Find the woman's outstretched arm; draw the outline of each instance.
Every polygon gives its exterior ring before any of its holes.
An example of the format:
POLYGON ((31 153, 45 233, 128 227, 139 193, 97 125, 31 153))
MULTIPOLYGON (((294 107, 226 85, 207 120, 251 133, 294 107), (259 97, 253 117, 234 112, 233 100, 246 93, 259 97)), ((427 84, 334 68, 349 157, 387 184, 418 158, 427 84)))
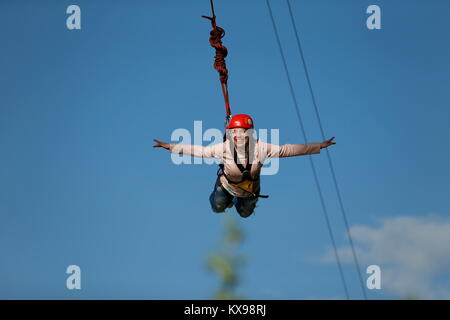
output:
POLYGON ((264 143, 263 147, 265 149, 263 153, 265 154, 267 158, 277 157, 281 158, 313 154, 318 154, 322 148, 326 148, 336 143, 332 141, 335 137, 332 138, 323 142, 319 143, 294 144, 287 144, 279 146, 272 144, 264 143))
POLYGON ((223 153, 223 143, 207 146, 195 145, 187 144, 165 143, 160 141, 156 139, 152 139, 157 143, 152 147, 161 147, 166 149, 170 151, 171 153, 188 155, 205 158, 221 158, 223 153))

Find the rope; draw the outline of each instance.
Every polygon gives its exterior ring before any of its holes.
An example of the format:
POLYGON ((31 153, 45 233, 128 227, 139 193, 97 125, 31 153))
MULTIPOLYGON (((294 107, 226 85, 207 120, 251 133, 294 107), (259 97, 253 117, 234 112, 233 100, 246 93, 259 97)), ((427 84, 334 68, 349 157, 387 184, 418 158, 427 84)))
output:
MULTIPOLYGON (((358 261, 349 227, 347 216, 344 207, 341 195, 339 189, 333 165, 329 151, 326 149, 327 158, 331 171, 334 183, 335 188, 338 198, 340 205, 341 211, 352 252, 353 258, 355 263, 359 278, 360 283, 364 298, 367 300, 367 297, 365 289, 364 282, 362 278, 360 266, 358 261)), ((291 22, 295 33, 297 45, 301 58, 310 92, 315 111, 315 112, 320 129, 323 141, 325 140, 325 136, 316 101, 310 78, 301 43, 293 16, 290 1, 286 0, 289 10, 291 22)))
POLYGON ((216 22, 216 18, 214 10, 213 0, 210 0, 212 12, 212 17, 202 16, 202 17, 210 20, 213 29, 210 32, 210 36, 209 41, 211 46, 214 47, 216 52, 214 64, 214 68, 219 72, 222 91, 224 98, 226 113, 225 123, 227 123, 231 117, 231 112, 229 98, 228 88, 227 84, 228 78, 228 71, 226 67, 225 57, 227 56, 228 52, 227 48, 223 45, 221 40, 225 35, 225 31, 221 27, 217 26, 216 22))
MULTIPOLYGON (((347 299, 349 299, 349 294, 347 285, 338 253, 336 244, 333 233, 331 227, 329 216, 326 208, 323 196, 314 164, 312 157, 308 156, 311 166, 318 191, 321 204, 323 210, 323 214, 325 219, 327 228, 333 248, 340 276, 345 293, 347 299)), ((281 44, 276 26, 273 15, 269 0, 265 0, 269 11, 273 29, 275 34, 278 45, 284 68, 287 78, 289 85, 291 95, 294 103, 295 109, 304 139, 306 144, 308 142, 302 119, 299 109, 297 101, 288 69, 281 44)))

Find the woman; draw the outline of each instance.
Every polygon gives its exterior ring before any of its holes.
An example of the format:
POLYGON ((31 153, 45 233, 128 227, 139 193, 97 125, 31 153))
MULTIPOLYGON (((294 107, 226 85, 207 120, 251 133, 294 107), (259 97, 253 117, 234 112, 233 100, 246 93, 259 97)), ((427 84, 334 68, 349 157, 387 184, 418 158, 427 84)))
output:
POLYGON ((227 208, 231 208, 234 204, 240 216, 245 218, 250 216, 253 212, 259 197, 267 197, 260 194, 260 172, 266 158, 289 157, 320 153, 320 149, 333 145, 334 137, 321 143, 293 144, 287 144, 280 146, 267 143, 253 137, 254 124, 251 117, 244 114, 239 114, 232 117, 226 129, 226 140, 218 144, 207 146, 167 143, 154 139, 157 144, 152 147, 162 147, 174 153, 206 158, 218 158, 222 160, 215 185, 209 199, 213 211, 220 214, 227 208))

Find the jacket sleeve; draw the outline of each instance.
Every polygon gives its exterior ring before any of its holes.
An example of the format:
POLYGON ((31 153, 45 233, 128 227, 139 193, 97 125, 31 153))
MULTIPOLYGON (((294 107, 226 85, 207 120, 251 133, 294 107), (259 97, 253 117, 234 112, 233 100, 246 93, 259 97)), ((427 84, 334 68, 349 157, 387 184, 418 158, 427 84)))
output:
POLYGON ((295 144, 287 144, 279 146, 277 145, 265 143, 265 148, 266 157, 269 158, 278 157, 278 158, 298 156, 312 154, 320 154, 320 143, 295 144))
POLYGON ((170 153, 189 155, 197 157, 208 158, 222 158, 223 154, 223 148, 224 144, 222 143, 206 146, 196 145, 184 144, 180 144, 170 143, 170 153))

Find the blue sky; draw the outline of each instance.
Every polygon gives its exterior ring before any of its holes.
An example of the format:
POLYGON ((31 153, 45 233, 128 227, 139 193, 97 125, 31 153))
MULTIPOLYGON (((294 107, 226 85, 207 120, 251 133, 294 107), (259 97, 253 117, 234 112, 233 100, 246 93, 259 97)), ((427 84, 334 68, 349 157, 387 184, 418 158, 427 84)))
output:
MULTIPOLYGON (((224 107, 217 73, 212 67, 214 52, 208 43, 210 23, 199 16, 210 14, 209 1, 23 1, 0 1, 0 27, 2 34, 0 93, 0 255, 0 299, 206 299, 217 288, 217 278, 204 269, 205 256, 217 247, 222 233, 224 216, 211 212, 208 199, 215 180, 216 165, 173 165, 168 151, 151 148, 153 137, 168 142, 174 128, 193 130, 193 120, 203 120, 203 128, 223 128, 224 107), (65 269, 74 263, 82 269, 82 290, 67 291, 65 269), (72 3, 81 7, 82 30, 66 29, 66 8, 72 3)), ((413 293, 420 297, 450 297, 450 263, 447 236, 450 232, 448 197, 450 175, 448 142, 450 50, 447 16, 450 6, 447 1, 362 1, 291 1, 326 136, 336 136, 336 145, 329 148, 363 270, 372 263, 382 266, 382 290, 367 292, 370 299, 397 299, 413 293), (366 8, 373 3, 382 7, 382 30, 366 29, 366 8)), ((330 243, 308 157, 282 158, 278 175, 262 177, 262 192, 271 196, 260 201, 254 217, 238 220, 247 237, 240 252, 247 257, 239 292, 252 299, 324 299, 345 297, 336 266, 329 258, 330 243)), ((280 128, 280 143, 303 143, 265 1, 215 1, 217 24, 227 31, 223 44, 228 48, 229 88, 232 112, 252 114, 257 128, 280 128)), ((284 0, 271 2, 310 142, 320 142, 321 138, 284 0)), ((325 152, 313 156, 339 248, 342 253, 351 299, 362 298, 355 269, 348 257, 348 244, 325 152)), ((234 209, 227 214, 238 216, 234 209)))

